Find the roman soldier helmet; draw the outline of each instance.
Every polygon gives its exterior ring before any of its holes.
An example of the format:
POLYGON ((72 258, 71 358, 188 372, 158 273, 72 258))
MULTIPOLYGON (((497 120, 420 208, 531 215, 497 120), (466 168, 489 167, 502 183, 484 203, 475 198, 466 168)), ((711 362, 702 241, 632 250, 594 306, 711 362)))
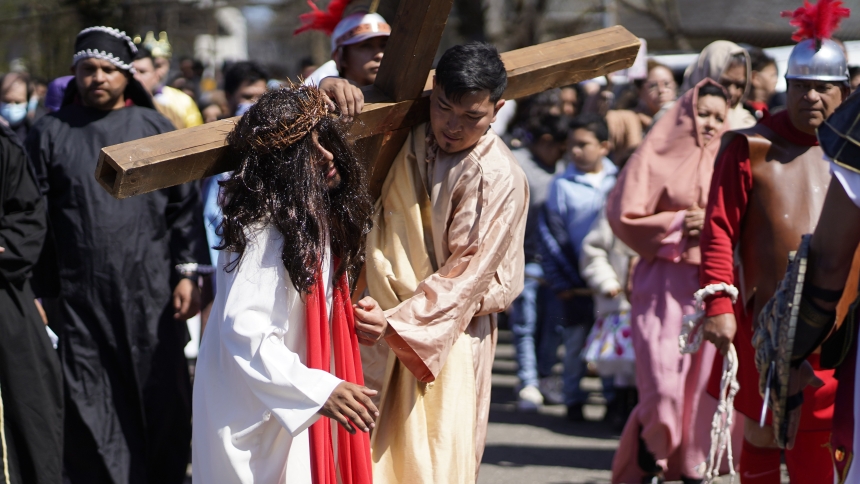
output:
POLYGON ((793 11, 782 12, 782 17, 791 17, 790 24, 798 28, 791 39, 799 42, 791 52, 785 77, 788 81, 793 79, 838 82, 847 82, 849 78, 846 59, 842 47, 830 38, 839 25, 841 19, 849 16, 849 9, 842 7, 842 0, 821 0, 816 4, 812 5, 806 0, 804 5, 793 11))
POLYGON ((370 38, 384 36, 389 37, 392 29, 382 16, 375 12, 378 2, 374 1, 367 12, 359 11, 343 16, 351 0, 331 0, 326 11, 320 10, 313 2, 309 1, 312 11, 301 15, 300 18, 303 24, 294 34, 298 34, 308 30, 319 30, 331 36, 331 52, 335 51, 341 47, 358 43, 370 38))

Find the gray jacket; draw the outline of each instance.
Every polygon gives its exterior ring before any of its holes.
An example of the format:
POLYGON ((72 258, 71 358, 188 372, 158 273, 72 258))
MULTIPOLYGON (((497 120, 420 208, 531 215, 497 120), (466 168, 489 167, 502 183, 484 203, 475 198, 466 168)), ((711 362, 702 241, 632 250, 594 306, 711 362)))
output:
POLYGON ((589 232, 583 240, 579 263, 581 275, 589 287, 595 291, 595 317, 599 318, 613 312, 629 311, 630 306, 625 293, 630 259, 636 254, 613 234, 604 210, 600 214, 589 232), (622 290, 616 297, 610 298, 603 295, 614 290, 622 290))

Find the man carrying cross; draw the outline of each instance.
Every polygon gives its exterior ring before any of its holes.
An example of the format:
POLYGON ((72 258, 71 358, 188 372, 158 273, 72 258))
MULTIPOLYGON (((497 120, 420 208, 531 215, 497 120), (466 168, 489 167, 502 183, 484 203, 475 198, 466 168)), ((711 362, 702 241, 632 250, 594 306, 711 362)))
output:
MULTIPOLYGON (((506 69, 494 47, 479 42, 449 48, 437 65, 430 102, 430 122, 414 127, 389 171, 375 210, 374 226, 368 238, 366 277, 370 295, 357 303, 356 320, 377 325, 387 320, 388 327, 375 358, 388 358, 382 390, 379 421, 372 437, 375 483, 474 482, 483 452, 489 411, 492 364, 496 341, 496 314, 506 309, 522 289, 524 262, 523 246, 528 190, 526 179, 514 156, 489 126, 502 106, 507 79, 506 69)), ((363 337, 365 343, 375 343, 372 337, 363 337)))
MULTIPOLYGON (((439 62, 435 94, 423 93, 452 0, 413 0, 399 3, 385 57, 373 86, 362 89, 368 102, 350 128, 350 136, 368 142, 372 168, 370 191, 377 194, 386 176, 390 179, 384 200, 394 207, 400 188, 415 200, 410 210, 384 212, 386 217, 411 222, 397 230, 411 235, 377 236, 388 248, 416 249, 419 258, 381 257, 396 264, 397 273, 413 272, 411 280, 387 278, 394 284, 406 283, 388 302, 416 315, 396 322, 392 344, 412 369, 398 363, 399 375, 419 374, 421 382, 413 375, 393 408, 407 409, 411 398, 434 423, 435 435, 448 439, 435 445, 432 461, 427 435, 399 426, 397 422, 377 422, 375 480, 386 482, 474 482, 476 463, 482 452, 488 414, 491 364, 495 342, 494 313, 500 311, 516 296, 522 283, 522 245, 527 191, 526 181, 514 158, 488 128, 503 96, 513 99, 609 73, 632 65, 641 43, 621 26, 503 53, 504 67, 495 52, 463 56, 458 54, 439 62), (395 165, 395 173, 414 168, 408 173, 409 187, 397 182, 403 175, 389 174, 389 167, 410 133, 412 137, 402 154, 423 162, 395 165), (473 390, 457 396, 458 383, 446 377, 445 368, 467 368, 452 374, 472 380, 473 390), (382 436, 394 436, 411 447, 393 449, 382 436), (381 471, 388 464, 410 469, 392 477, 381 471), (385 457, 381 451, 393 451, 409 454, 403 459, 385 457), (466 416, 471 422, 449 424, 449 417, 466 416), (405 339, 416 345, 415 358, 408 358, 412 348, 398 342, 405 339), (433 129, 426 129, 432 106, 433 129), (456 412, 465 404, 476 412, 456 412), (508 68, 505 79, 495 70, 508 68), (472 431, 471 435, 459 435, 460 430, 472 431), (449 472, 451 465, 465 469, 449 472), (423 190, 423 204, 416 203, 423 190), (445 444, 458 439, 465 443, 445 444)), ((225 149, 224 137, 233 127, 234 120, 225 120, 197 127, 182 135, 170 133, 138 143, 127 143, 102 149, 97 176, 104 189, 119 199, 236 168, 235 162, 217 155, 225 149)), ((386 318, 381 309, 373 310, 371 304, 356 312, 364 319, 386 318)), ((363 360, 367 386, 377 388, 368 374, 368 360, 363 360)), ((385 344, 370 347, 389 352, 385 344)), ((381 358, 384 374, 387 355, 381 358)))
POLYGON ((369 398, 377 393, 364 387, 355 327, 380 335, 385 327, 355 326, 349 288, 360 270, 372 205, 362 164, 345 140, 343 123, 328 112, 325 95, 315 87, 306 86, 267 92, 247 111, 230 134, 228 155, 238 158, 242 165, 221 183, 223 216, 217 276, 218 291, 197 362, 194 395, 193 476, 201 483, 259 483, 371 484, 370 443, 367 434, 374 422, 376 409, 369 398))

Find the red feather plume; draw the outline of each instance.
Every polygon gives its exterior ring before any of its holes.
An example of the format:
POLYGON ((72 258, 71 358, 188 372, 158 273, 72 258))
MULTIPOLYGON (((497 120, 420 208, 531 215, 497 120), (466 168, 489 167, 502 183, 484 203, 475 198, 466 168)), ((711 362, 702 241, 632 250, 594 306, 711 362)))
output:
POLYGON ((321 11, 312 0, 307 1, 312 11, 300 15, 299 18, 303 25, 294 32, 294 35, 310 30, 317 30, 325 33, 331 35, 337 25, 342 19, 345 8, 349 4, 351 0, 331 0, 327 7, 327 11, 321 11))
POLYGON ((816 4, 810 4, 808 0, 804 0, 804 6, 792 11, 782 11, 781 16, 791 18, 790 25, 797 27, 791 39, 798 42, 808 39, 814 39, 818 40, 827 39, 837 30, 842 19, 850 16, 850 9, 843 7, 843 0, 821 0, 816 4))

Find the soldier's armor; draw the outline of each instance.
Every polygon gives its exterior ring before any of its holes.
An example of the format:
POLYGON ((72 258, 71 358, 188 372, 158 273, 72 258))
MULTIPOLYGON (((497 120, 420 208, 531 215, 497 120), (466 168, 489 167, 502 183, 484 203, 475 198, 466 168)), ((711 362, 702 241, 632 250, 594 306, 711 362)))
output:
MULTIPOLYGON (((760 124, 752 128, 736 131, 736 136, 745 136, 748 142, 753 181, 746 212, 740 226, 741 233, 736 255, 740 262, 741 294, 747 310, 751 309, 754 320, 775 291, 786 270, 789 252, 796 250, 803 234, 813 233, 818 221, 831 178, 829 163, 824 160, 822 150, 817 146, 801 146, 783 138, 766 126, 760 124)), ((725 139, 724 146, 732 139, 725 139)))

